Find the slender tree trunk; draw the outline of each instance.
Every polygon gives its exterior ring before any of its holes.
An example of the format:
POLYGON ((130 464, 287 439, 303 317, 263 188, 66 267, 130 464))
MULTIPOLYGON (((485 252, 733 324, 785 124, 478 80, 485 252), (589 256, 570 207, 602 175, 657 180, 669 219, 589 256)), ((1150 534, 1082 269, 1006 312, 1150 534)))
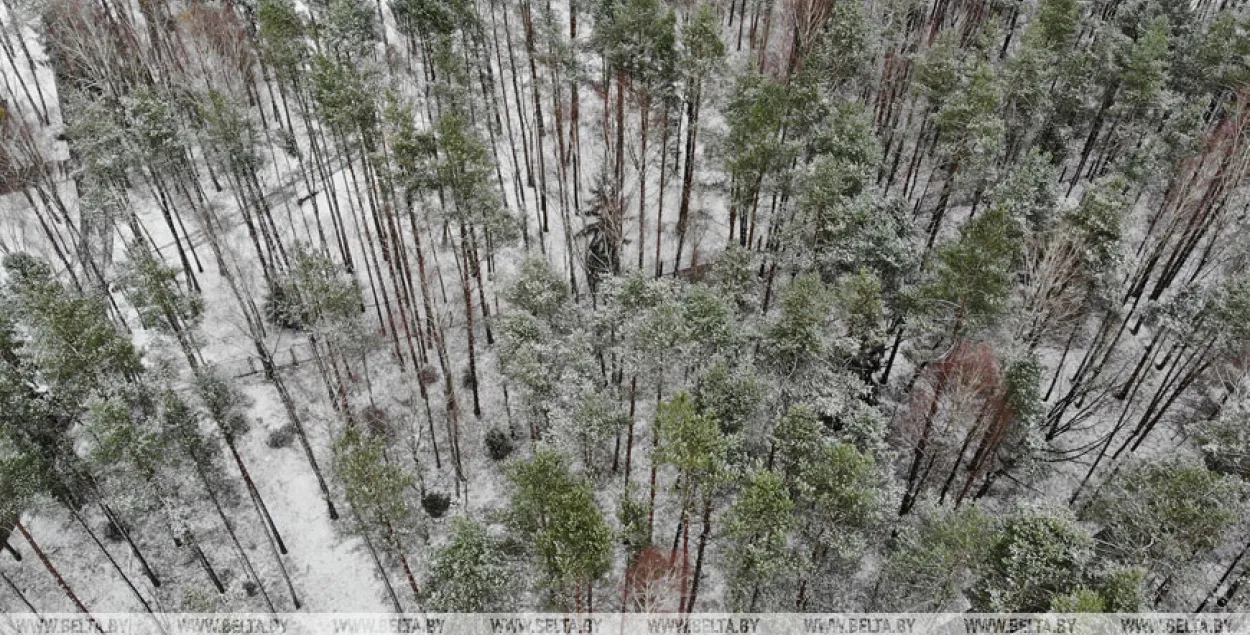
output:
POLYGON ((40 613, 16 584, 2 571, 0 571, 0 578, 5 584, 19 599, 27 608, 34 615, 38 616, 40 613))
POLYGON ((106 547, 79 512, 74 508, 72 503, 67 503, 66 507, 72 516, 84 530, 95 545, 105 556, 110 565, 148 614, 153 613, 152 608, 106 547))
POLYGON ((674 273, 680 270, 682 254, 689 223, 690 206, 695 172, 695 162, 698 126, 701 96, 701 90, 697 83, 693 93, 687 103, 687 114, 688 122, 684 156, 682 188, 677 221, 677 242, 673 268, 674 273))
POLYGON ((35 541, 24 525, 18 520, 16 527, 30 545, 33 551, 49 573, 53 576, 58 585, 79 611, 87 615, 88 619, 97 631, 103 634, 105 632, 50 560, 44 552, 35 541))
POLYGON ((710 496, 704 505, 702 520, 702 528, 699 536, 694 570, 689 599, 686 603, 686 613, 691 613, 697 600, 701 581, 705 550, 709 540, 711 531, 712 501, 710 496))

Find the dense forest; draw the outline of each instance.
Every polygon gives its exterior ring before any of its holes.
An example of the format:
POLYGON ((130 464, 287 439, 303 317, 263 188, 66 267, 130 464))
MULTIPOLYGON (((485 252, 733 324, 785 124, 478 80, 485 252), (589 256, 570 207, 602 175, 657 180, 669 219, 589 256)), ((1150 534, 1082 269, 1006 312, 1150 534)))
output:
POLYGON ((1250 11, 1239 0, 218 0, 2 0, 0 19, 0 608, 7 612, 212 611, 1011 611, 1016 612, 1239 611, 1250 605, 1250 11))

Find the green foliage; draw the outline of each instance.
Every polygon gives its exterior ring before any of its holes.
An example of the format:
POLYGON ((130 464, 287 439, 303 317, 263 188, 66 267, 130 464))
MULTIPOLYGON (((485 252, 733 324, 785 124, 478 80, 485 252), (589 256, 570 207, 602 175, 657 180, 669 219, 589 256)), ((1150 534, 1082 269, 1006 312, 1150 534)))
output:
POLYGON ((450 541, 433 552, 431 559, 429 580, 426 586, 430 591, 425 605, 429 611, 454 613, 497 612, 511 609, 509 600, 513 574, 502 547, 480 523, 463 517, 452 518, 450 541))
MULTIPOLYGON (((334 358, 334 374, 388 408, 412 405, 394 359, 367 346, 401 334, 365 311, 364 281, 445 368, 419 367, 423 397, 445 370, 448 392, 424 409, 436 440, 378 421, 333 431, 333 496, 347 497, 358 527, 395 556, 422 556, 426 609, 452 612, 501 611, 532 590, 582 611, 590 594, 635 593, 634 584, 693 584, 687 564, 667 557, 673 538, 696 544, 702 602, 738 610, 849 610, 869 600, 863 579, 880 574, 870 609, 1038 612, 1192 608, 1195 592, 1233 595, 1242 581, 1212 579, 1236 550, 1250 495, 1250 408, 1241 395, 1250 338, 1250 276, 1246 276, 1245 115, 1250 93, 1250 26, 1244 8, 1176 0, 1002 2, 942 8, 916 2, 789 4, 766 0, 724 4, 626 0, 550 3, 450 0, 256 0, 217 6, 141 4, 140 37, 105 29, 128 18, 85 2, 43 2, 36 31, 59 85, 64 137, 26 121, 46 91, 0 99, 0 190, 15 192, 0 207, 0 514, 44 514, 49 499, 91 516, 105 501, 142 542, 195 531, 216 563, 220 526, 198 517, 205 482, 229 508, 237 504, 217 454, 291 444, 295 424, 247 435, 252 406, 226 375, 202 364, 196 330, 210 316, 215 338, 233 326, 213 300, 225 272, 246 313, 259 293, 270 322, 305 332, 251 333, 258 349, 297 337, 334 358), (483 517, 509 526, 506 542, 487 524, 455 516, 447 475, 425 469, 445 434, 471 440, 478 468, 507 474, 511 492, 483 517), (185 279, 154 249, 174 232, 200 261, 203 236, 220 264, 232 242, 265 240, 274 262, 241 263, 185 279), (465 369, 464 328, 473 339, 473 391, 486 390, 480 422, 457 421, 452 385, 465 369), (621 270, 647 247, 690 257, 692 268, 667 277, 621 270), (1091 499, 1080 515, 1003 503, 1029 493, 1091 499), (145 358, 135 343, 177 338, 192 370, 145 358), (507 565, 522 554, 543 572, 537 589, 518 589, 507 565), (527 235, 524 254, 513 246, 522 218, 551 213, 557 229, 527 235), (1079 487, 1062 464, 1089 458, 1110 443, 1079 487), (1179 447, 1165 458, 1141 452, 1172 432, 1179 447), (614 155, 629 158, 622 181, 601 168, 614 155), (60 258, 52 266, 18 251, 26 246, 60 258), (888 514, 906 480, 905 518, 888 514), (420 272, 404 251, 419 238, 420 272), (628 428, 632 475, 621 474, 628 428), (68 162, 44 151, 65 140, 68 162)), ((269 372, 291 416, 325 409, 305 394, 269 372)), ((198 563, 161 552, 153 553, 174 582, 198 563)), ((14 6, 18 36, 31 7, 14 6)))
POLYGON ((133 469, 141 483, 156 478, 160 466, 171 461, 169 440, 156 427, 149 424, 153 419, 152 405, 146 395, 126 390, 119 390, 91 404, 83 418, 93 443, 87 462, 100 470, 109 470, 115 478, 125 479, 127 468, 133 469))
MULTIPOLYGON (((369 137, 379 122, 379 117, 373 101, 374 89, 368 76, 356 65, 341 62, 319 54, 314 60, 311 77, 312 81, 312 96, 318 107, 318 115, 338 134, 350 139, 360 134, 369 137)), ((346 4, 351 0, 335 0, 334 5, 346 4)))
POLYGON ((820 421, 810 407, 800 404, 790 408, 780 420, 771 435, 774 448, 777 469, 785 476, 787 482, 792 486, 796 486, 796 480, 806 473, 818 459, 825 440, 820 421))
POLYGON ((1122 568, 1111 571, 1102 576, 1098 586, 1098 591, 1107 612, 1127 613, 1140 611, 1145 604, 1144 594, 1145 570, 1138 568, 1122 568))
POLYGON ((1217 548, 1226 534, 1243 515, 1248 491, 1245 484, 1238 479, 1217 474, 1190 460, 1177 458, 1159 462, 1137 462, 1122 469, 1100 488, 1097 496, 1084 511, 1083 517, 1102 526, 1100 538, 1114 558, 1124 564, 1144 566, 1156 576, 1179 575, 1189 568, 1194 556, 1217 548))
MULTIPOLYGON (((570 416, 570 405, 594 372, 588 352, 589 347, 584 332, 558 329, 541 319, 523 312, 506 312, 494 321, 494 331, 498 338, 498 352, 501 369, 504 375, 518 390, 529 415, 540 430, 549 427, 557 418, 570 416)), ((560 326, 573 324, 572 315, 563 314, 558 316, 560 326)))
POLYGON ((1034 146, 1018 160, 1013 168, 999 184, 995 186, 989 195, 993 205, 1004 206, 1006 214, 1034 233, 1044 231, 1051 227, 1054 213, 1058 204, 1058 196, 1054 185, 1057 177, 1050 156, 1034 146))
POLYGON ((183 451, 198 467, 209 481, 219 488, 226 488, 226 478, 217 460, 221 454, 218 437, 208 434, 200 427, 200 415, 187 400, 171 390, 164 390, 156 398, 159 403, 159 424, 163 435, 170 439, 171 443, 177 444, 183 451))
POLYGON ((977 65, 968 73, 962 75, 958 86, 937 111, 936 121, 939 138, 945 154, 954 162, 960 164, 960 174, 984 175, 997 161, 1003 141, 1004 125, 998 113, 1002 103, 1002 91, 999 79, 991 65, 983 63, 977 65))
POLYGON ((496 185, 493 163, 485 143, 466 117, 452 112, 439 117, 434 130, 440 152, 440 160, 434 164, 435 185, 446 189, 452 201, 447 211, 453 221, 485 228, 496 241, 507 242, 517 235, 514 220, 505 210, 496 185))
POLYGON ((1113 266, 1120 257, 1120 244, 1129 204, 1123 194, 1123 183, 1114 180, 1097 184, 1084 195, 1079 205, 1065 216, 1064 220, 1076 233, 1084 248, 1082 255, 1083 265, 1082 269, 1087 272, 1095 272, 1113 266))
POLYGON ((861 5, 854 3, 838 3, 819 38, 807 53, 802 73, 813 75, 821 84, 824 92, 834 94, 845 86, 863 78, 869 70, 873 59, 875 42, 870 38, 873 24, 861 5))
POLYGON ((749 368, 730 366, 724 363, 716 363, 697 381, 693 395, 697 410, 719 422, 722 432, 727 435, 734 434, 748 430, 755 421, 764 399, 765 389, 752 375, 749 368))
POLYGON ((304 26, 292 0, 257 0, 256 15, 259 28, 259 33, 268 62, 277 70, 280 77, 287 81, 293 81, 297 75, 299 68, 308 53, 304 41, 304 26))
POLYGON ((677 18, 672 10, 665 10, 659 0, 607 0, 600 3, 593 40, 603 53, 607 62, 614 72, 629 76, 635 85, 634 90, 647 93, 667 91, 675 80, 677 59, 675 26, 677 18))
POLYGON ((46 382, 58 400, 75 403, 118 380, 136 375, 142 371, 139 353, 109 317, 105 298, 78 294, 67 289, 53 277, 51 269, 43 262, 23 252, 14 252, 4 257, 3 268, 9 279, 3 286, 5 311, 21 320, 25 342, 23 348, 33 367, 39 369, 41 381, 46 382))
POLYGON ((1195 443, 1202 453, 1206 467, 1216 473, 1245 477, 1250 474, 1250 412, 1243 400, 1224 407, 1218 417, 1197 423, 1194 438, 1195 443))
POLYGON ((849 336, 864 344, 874 343, 881 335, 885 311, 882 283, 879 277, 867 270, 861 270, 854 274, 848 275, 840 279, 835 290, 836 303, 849 336))
POLYGON ((679 301, 681 316, 686 336, 690 342, 693 356, 703 359, 709 359, 715 356, 734 356, 740 341, 740 326, 737 314, 732 305, 716 290, 702 284, 693 284, 686 287, 679 301))
POLYGON ((240 105, 231 102, 225 94, 211 90, 199 103, 199 117, 198 121, 205 145, 215 163, 244 174, 256 171, 263 163, 258 150, 259 139, 254 125, 240 105))
POLYGON ((578 583, 591 583, 607 573, 611 565, 613 536, 594 500, 593 491, 588 483, 574 475, 560 456, 551 450, 540 447, 530 461, 513 464, 509 472, 509 479, 514 488, 508 519, 511 526, 539 557, 551 583, 558 588, 567 588, 578 583))
POLYGON ((74 448, 67 432, 76 404, 50 398, 34 388, 37 384, 36 370, 24 355, 25 344, 17 335, 18 326, 11 317, 12 307, 0 301, 0 511, 7 514, 20 513, 38 497, 46 495, 66 501, 73 493, 71 482, 61 476, 61 468, 75 461, 74 448))
POLYGON ((728 603, 735 611, 753 611, 758 609, 757 602, 760 589, 768 589, 779 585, 794 568, 788 549, 788 539, 796 524, 793 514, 794 505, 780 476, 776 472, 761 470, 751 474, 728 512, 727 534, 733 545, 730 552, 728 576, 729 580, 728 603))
POLYGON ((765 351, 778 375, 785 376, 804 371, 828 354, 830 343, 826 326, 832 317, 834 295, 815 274, 807 274, 794 278, 780 293, 781 313, 765 333, 765 351))
POLYGON ((1244 86, 1250 79, 1250 34, 1244 27, 1244 19, 1232 13, 1219 13, 1201 33, 1182 38, 1173 46, 1170 77, 1174 90, 1186 95, 1196 96, 1216 93, 1227 86, 1244 86))
POLYGON ((785 166, 790 149, 781 142, 779 134, 786 121, 791 99, 785 86, 761 74, 747 72, 739 77, 726 107, 725 116, 729 131, 725 141, 726 171, 739 186, 734 189, 736 198, 731 203, 739 208, 748 207, 756 185, 760 184, 771 172, 785 166))
POLYGON ((599 328, 603 331, 615 329, 624 355, 631 369, 642 374, 640 381, 645 379, 660 380, 676 370, 678 363, 690 360, 693 338, 690 324, 686 319, 687 307, 683 305, 680 286, 670 279, 654 279, 650 276, 636 274, 607 284, 604 306, 600 313, 599 328))
POLYGON ((588 389, 582 392, 568 416, 564 417, 554 431, 557 439, 573 450, 587 473, 599 477, 604 476, 610 471, 615 450, 614 441, 629 423, 629 415, 621 408, 619 401, 598 390, 588 389))
POLYGON ((804 604, 799 607, 806 610, 829 605, 824 598, 846 587, 846 579, 857 569, 875 530, 882 522, 887 504, 885 483, 873 455, 853 445, 828 437, 821 422, 808 406, 798 405, 791 408, 778 423, 771 436, 772 448, 771 455, 778 481, 785 489, 787 502, 793 501, 798 527, 797 537, 799 544, 792 565, 803 569, 804 604))
POLYGON ((22 513, 39 495, 52 491, 64 494, 64 489, 60 484, 51 464, 38 454, 26 451, 15 442, 9 430, 3 430, 4 434, 0 434, 0 513, 8 517, 13 514, 22 513))
POLYGON ((202 407, 228 438, 236 437, 246 432, 250 427, 245 414, 245 409, 248 405, 243 394, 231 385, 230 381, 212 368, 199 370, 194 379, 194 387, 196 395, 202 407))
POLYGON ((1076 29, 1080 15, 1080 6, 1077 0, 1043 0, 1039 5, 1036 21, 1036 33, 1041 45, 1056 52, 1066 50, 1071 44, 1076 34, 1076 29))
POLYGON ((991 518, 975 508, 965 508, 961 510, 928 509, 912 516, 911 522, 901 528, 892 550, 883 566, 875 591, 877 605, 881 610, 904 611, 934 611, 949 610, 971 580, 972 572, 980 568, 988 555, 986 547, 994 540, 994 524, 991 518))
POLYGON ((1045 407, 1040 389, 1043 370, 1040 362, 1036 355, 1028 355, 1014 361, 1007 366, 1004 375, 1005 393, 1004 398, 1005 404, 1011 411, 1017 420, 1027 426, 1035 422, 1044 414, 1045 407))
POLYGON ((945 30, 935 43, 927 48, 916 64, 914 80, 921 94, 925 96, 933 109, 944 102, 951 93, 957 89, 960 79, 961 62, 953 33, 945 30))
POLYGON ((980 577, 970 594, 974 610, 982 612, 1042 612, 1050 607, 1055 598, 1078 590, 1094 557, 1094 538, 1078 527, 1070 516, 1046 510, 1024 510, 1008 518, 988 548, 988 557, 980 577))
POLYGON ((203 312, 203 301, 199 295, 182 291, 178 283, 179 268, 167 266, 153 255, 145 241, 133 241, 127 248, 128 259, 123 269, 122 283, 127 290, 127 297, 138 312, 141 324, 146 328, 159 330, 164 333, 173 333, 196 326, 200 320, 203 312))
POLYGON ((824 175, 833 178, 830 183, 812 183, 822 187, 838 197, 854 196, 865 190, 876 178, 876 170, 881 158, 881 149, 876 137, 872 119, 865 106, 857 102, 849 102, 835 107, 822 127, 817 130, 811 143, 811 152, 818 157, 817 168, 819 174, 823 163, 824 175))
POLYGON ((657 451, 657 460, 675 467, 682 476, 685 496, 689 497, 696 489, 714 483, 726 467, 724 461, 730 444, 721 431, 719 422, 708 415, 698 412, 694 400, 685 394, 680 394, 659 405, 655 421, 661 445, 657 451))
POLYGON ((1049 608, 1050 612, 1071 613, 1131 613, 1141 610, 1142 600, 1142 586, 1144 575, 1141 569, 1119 569, 1102 576, 1092 587, 1080 586, 1066 593, 1053 596, 1049 608))
POLYGON ((810 249, 796 252, 794 257, 802 264, 807 257, 812 257, 825 281, 864 269, 872 270, 893 284, 911 265, 911 248, 907 238, 911 220, 895 202, 885 198, 875 186, 881 155, 870 116, 858 102, 835 107, 809 143, 809 150, 813 156, 809 172, 798 180, 798 224, 788 229, 810 249))
POLYGON ((473 6, 463 0, 391 0, 390 7, 401 33, 413 38, 426 37, 449 37, 461 29, 473 31, 477 29, 479 19, 473 6))
POLYGON ((1053 596, 1049 609, 1053 612, 1062 613, 1100 613, 1105 611, 1105 605, 1101 596, 1095 591, 1081 587, 1062 595, 1053 596))
POLYGON ((735 308, 741 313, 748 313, 756 309, 758 280, 754 270, 754 252, 742 247, 735 242, 727 247, 713 264, 710 276, 710 282, 714 289, 725 297, 731 299, 735 308))
POLYGON ((1166 17, 1159 16, 1148 23, 1143 34, 1127 46, 1120 64, 1120 78, 1127 102, 1132 108, 1141 108, 1150 104, 1155 100, 1167 79, 1169 47, 1169 24, 1166 17))
POLYGON ((382 441, 368 436, 358 427, 348 427, 334 443, 334 469, 344 487, 346 496, 357 516, 363 531, 378 531, 397 550, 404 536, 413 529, 415 517, 408 502, 408 493, 415 487, 415 479, 387 457, 386 446, 382 441))
POLYGON ((564 366, 565 358, 558 347, 550 346, 554 336, 548 327, 535 318, 527 315, 507 314, 497 319, 496 328, 500 341, 499 354, 501 370, 508 379, 518 383, 525 390, 527 402, 546 413, 556 394, 560 373, 564 366))
MULTIPOLYGON (((881 476, 874 458, 848 444, 835 442, 823 444, 818 456, 799 477, 797 500, 804 502, 818 520, 818 525, 824 527, 836 527, 842 532, 867 529, 880 519, 883 509, 881 476)), ((843 533, 837 540, 844 540, 848 537, 843 533)))
POLYGON ((67 97, 65 136, 79 154, 79 160, 87 180, 102 186, 116 186, 124 180, 136 157, 131 153, 118 150, 127 147, 127 132, 115 109, 110 108, 101 100, 93 100, 77 93, 70 93, 67 97))
POLYGON ((180 137, 179 126, 167 100, 151 89, 143 89, 132 92, 123 99, 124 119, 129 136, 136 147, 137 155, 150 166, 183 167, 186 149, 180 137))
POLYGON ((1226 359, 1235 359, 1241 355, 1243 343, 1250 338, 1250 325, 1244 317, 1250 313, 1250 275, 1242 274, 1229 277, 1209 292, 1201 316, 1191 328, 1189 341, 1214 340, 1214 352, 1226 359))
POLYGON ((512 283, 504 289, 502 295, 512 305, 548 323, 555 321, 565 311, 569 309, 570 292, 567 284, 546 261, 532 258, 523 260, 512 283))
POLYGON ((270 324, 293 330, 303 330, 308 327, 305 320, 306 316, 302 315, 297 296, 280 284, 274 284, 265 299, 263 308, 265 317, 270 324))
POLYGON ((1000 207, 994 206, 965 224, 959 239, 938 249, 935 263, 928 280, 921 285, 916 296, 920 309, 927 318, 934 319, 952 332, 961 333, 990 326, 1007 311, 1012 290, 1015 267, 1020 256, 1019 225, 1000 207))
POLYGON ((1027 354, 1010 361, 1003 372, 1003 404, 1010 418, 1005 432, 996 450, 994 457, 998 469, 1012 474, 1016 482, 1023 484, 1045 476, 1046 465, 1041 460, 1046 447, 1042 424, 1047 409, 1043 399, 1043 368, 1036 355, 1027 354))
POLYGON ((317 0, 309 4, 320 17, 317 23, 319 34, 339 56, 354 58, 367 54, 377 36, 378 28, 376 21, 377 14, 374 8, 362 0, 317 0))
POLYGON ((649 525, 648 520, 650 507, 647 502, 637 491, 637 485, 631 481, 627 484, 624 492, 621 497, 618 513, 618 520, 621 528, 619 537, 628 554, 627 564, 632 567, 639 554, 651 544, 652 538, 649 532, 649 525))
POLYGON ((287 271, 274 282, 275 288, 271 293, 266 309, 273 322, 302 329, 311 329, 321 333, 336 331, 358 319, 362 305, 361 291, 354 277, 342 266, 320 251, 309 246, 296 244, 289 253, 290 265, 287 271))
POLYGON ((697 84, 716 69, 725 55, 725 46, 720 37, 721 31, 719 19, 715 7, 706 3, 700 5, 682 31, 682 47, 680 63, 689 83, 697 84))
POLYGON ((418 130, 415 122, 416 114, 412 104, 402 101, 393 94, 389 94, 386 106, 382 112, 385 131, 390 148, 390 155, 393 166, 393 173, 398 183, 402 185, 405 192, 407 205, 412 205, 413 197, 421 192, 438 188, 438 182, 435 168, 438 152, 438 141, 432 132, 418 130))
POLYGON ((885 437, 889 429, 890 420, 879 408, 866 402, 857 400, 851 408, 840 414, 839 425, 835 431, 838 439, 856 448, 861 452, 869 455, 876 456, 885 449, 885 437))

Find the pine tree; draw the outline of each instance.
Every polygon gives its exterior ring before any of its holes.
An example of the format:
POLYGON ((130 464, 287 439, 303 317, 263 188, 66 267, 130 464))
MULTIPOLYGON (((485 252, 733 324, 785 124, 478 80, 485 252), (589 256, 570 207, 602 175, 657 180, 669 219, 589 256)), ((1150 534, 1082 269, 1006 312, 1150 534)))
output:
POLYGON ((827 326, 832 317, 834 296, 817 275, 809 274, 795 279, 782 290, 780 303, 781 313, 765 335, 766 349, 770 364, 779 376, 791 378, 798 377, 811 372, 825 360, 832 350, 827 326))
MULTIPOLYGON (((667 101, 672 97, 678 73, 675 29, 676 17, 673 11, 665 11, 658 0, 620 0, 603 3, 597 17, 593 41, 601 49, 610 74, 615 77, 617 96, 616 116, 617 144, 621 143, 624 126, 623 99, 627 93, 632 94, 638 107, 640 139, 638 166, 639 197, 638 236, 638 268, 642 268, 646 253, 647 199, 646 187, 649 158, 648 143, 654 104, 667 101)), ((613 187, 619 200, 623 200, 623 147, 617 147, 613 187)))
POLYGON ((68 404, 79 404, 103 387, 134 377, 142 370, 139 355, 129 340, 109 318, 107 301, 97 296, 81 295, 67 289, 54 278, 47 264, 27 254, 19 252, 6 255, 3 265, 8 278, 6 286, 11 310, 21 316, 28 333, 27 355, 59 401, 68 404))
POLYGON ((1189 598, 1177 597, 1177 590, 1185 589, 1184 579, 1192 573, 1192 562, 1222 544, 1223 538, 1240 516, 1246 500, 1245 485, 1236 479, 1212 472, 1190 460, 1178 458, 1162 463, 1137 462, 1124 467, 1106 483, 1084 511, 1082 517, 1100 525, 1099 541, 1106 543, 1110 557, 1123 564, 1140 566, 1149 571, 1147 601, 1153 606, 1190 606, 1189 598))
POLYGON ((973 210, 987 182, 991 181, 1002 148, 1004 129, 998 112, 1001 107, 1002 96, 999 81, 990 65, 981 63, 960 79, 959 84, 936 112, 935 133, 939 141, 938 151, 945 168, 945 175, 936 208, 931 212, 925 246, 926 252, 933 246, 940 232, 948 205, 958 184, 969 183, 974 191, 973 210))
POLYGON ((451 536, 449 542, 432 555, 429 578, 425 586, 430 589, 427 605, 430 611, 456 613, 499 612, 510 606, 508 596, 514 585, 511 575, 512 571, 501 544, 489 534, 486 527, 468 518, 458 517, 452 519, 451 536))
MULTIPOLYGON (((711 516, 714 497, 727 478, 727 455, 731 442, 723 434, 719 423, 708 415, 697 412, 692 399, 687 394, 679 394, 659 406, 654 424, 658 442, 653 459, 677 468, 680 493, 680 510, 678 533, 681 539, 681 563, 680 584, 682 601, 678 609, 685 613, 691 611, 696 600, 701 571, 700 567, 711 516), (689 544, 692 506, 702 501, 704 531, 697 546, 698 560, 691 580, 689 544)), ((653 518, 655 505, 653 492, 651 513, 653 518)), ((655 475, 653 466, 652 482, 654 487, 655 475)))
POLYGON ((584 607, 593 596, 593 586, 611 567, 612 533, 594 500, 592 489, 587 483, 572 473, 565 462, 555 452, 540 447, 530 461, 513 465, 508 477, 515 488, 508 516, 509 524, 530 547, 539 560, 546 574, 544 586, 551 592, 554 605, 584 607))
POLYGON ((196 329, 201 321, 203 310, 203 297, 183 291, 178 283, 178 269, 166 266, 154 256, 145 242, 135 241, 128 250, 125 272, 123 276, 128 292, 128 298, 139 313, 140 323, 143 327, 152 329, 175 338, 189 365, 194 370, 200 366, 199 353, 200 345, 196 335, 196 329))
MULTIPOLYGON (((388 553, 400 562, 415 600, 420 604, 423 600, 423 596, 407 556, 407 552, 418 528, 413 510, 408 501, 408 493, 414 489, 415 479, 388 458, 384 442, 368 436, 361 427, 349 427, 335 442, 335 470, 345 489, 346 497, 356 517, 356 531, 360 532, 370 549, 373 539, 384 545, 388 553)), ((379 572, 385 583, 397 612, 403 612, 402 606, 386 578, 386 573, 379 563, 379 572)))
POLYGON ((684 70, 684 98, 686 113, 686 136, 683 153, 685 158, 683 165, 682 185, 676 226, 677 240, 673 268, 674 272, 680 270, 685 240, 691 224, 691 201, 693 196, 698 152, 699 121, 704 99, 705 87, 714 76, 725 54, 725 47, 720 37, 719 20, 710 5, 701 5, 682 31, 682 53, 681 66, 684 70))
POLYGON ((1048 610, 1059 596, 1075 592, 1080 589, 1094 558, 1094 537, 1077 526, 1069 515, 1045 510, 1021 510, 1007 519, 990 545, 985 567, 970 593, 974 610, 985 612, 1038 612, 1048 610))
POLYGON ((751 475, 728 512, 727 534, 735 546, 728 564, 730 577, 729 604, 742 612, 757 612, 763 607, 779 605, 784 600, 776 591, 796 568, 787 547, 790 535, 797 523, 793 515, 794 504, 780 476, 775 472, 764 470, 751 475))
POLYGON ((1008 309, 1015 267, 1019 264, 1019 245, 1020 227, 1004 208, 995 206, 965 225, 959 239, 938 249, 936 260, 928 277, 915 291, 916 315, 934 325, 942 342, 949 342, 996 322, 1008 309))
POLYGON ((952 606, 960 598, 974 571, 980 569, 988 555, 986 547, 995 536, 993 519, 974 507, 961 510, 929 509, 913 515, 909 523, 902 527, 882 568, 873 593, 873 606, 885 609, 903 611, 938 611, 952 606))
POLYGON ((831 608, 836 605, 829 601, 847 593, 845 577, 854 571, 866 551, 874 530, 881 524, 885 514, 887 501, 884 486, 874 458, 849 444, 834 441, 821 443, 816 455, 806 465, 802 465, 794 482, 796 503, 802 524, 799 531, 801 560, 805 565, 795 597, 795 607, 805 610, 819 606, 831 608))
POLYGON ((1195 445, 1203 455, 1204 464, 1212 471, 1220 474, 1242 476, 1250 473, 1250 438, 1246 437, 1250 429, 1245 425, 1250 416, 1244 399, 1239 399, 1222 408, 1218 416, 1205 421, 1198 422, 1194 431, 1195 445))
MULTIPOLYGON (((909 220, 903 218, 898 207, 886 201, 874 186, 880 153, 867 113, 855 103, 837 108, 812 142, 812 159, 809 173, 799 181, 798 226, 786 230, 786 234, 795 233, 809 248, 823 279, 830 281, 841 275, 867 268, 895 284, 910 267, 910 249, 905 239, 909 230, 909 220)), ((804 254, 798 253, 793 258, 803 258, 804 254)))
MULTIPOLYGON (((589 388, 592 371, 582 324, 583 314, 571 300, 569 287, 549 265, 532 258, 523 262, 516 276, 502 291, 503 296, 516 310, 505 310, 492 322, 499 337, 498 355, 502 374, 520 389, 530 424, 530 437, 536 440, 560 420, 565 431, 585 441, 589 441, 577 427, 576 407, 563 407, 564 403, 591 400, 604 406, 591 409, 606 417, 591 417, 597 422, 611 426, 611 419, 601 399, 589 388)), ((581 447, 590 451, 598 442, 581 447)), ((595 455, 603 448, 594 447, 595 455)))
POLYGON ((743 366, 730 366, 725 362, 719 362, 709 368, 696 382, 693 397, 698 411, 718 422, 725 435, 750 434, 757 428, 765 398, 768 393, 766 386, 752 375, 751 368, 743 366))
POLYGON ((725 142, 726 171, 731 181, 730 193, 729 242, 735 242, 744 247, 754 247, 754 232, 762 193, 768 179, 772 174, 788 165, 794 149, 782 139, 781 133, 787 121, 791 97, 785 86, 759 74, 748 72, 739 77, 733 92, 734 96, 726 107, 726 118, 729 128, 728 137, 725 142))
POLYGON ((570 448, 587 474, 600 479, 613 469, 615 452, 612 446, 628 425, 628 414, 622 410, 618 401, 598 390, 585 389, 572 406, 571 411, 561 417, 554 429, 554 441, 570 448))

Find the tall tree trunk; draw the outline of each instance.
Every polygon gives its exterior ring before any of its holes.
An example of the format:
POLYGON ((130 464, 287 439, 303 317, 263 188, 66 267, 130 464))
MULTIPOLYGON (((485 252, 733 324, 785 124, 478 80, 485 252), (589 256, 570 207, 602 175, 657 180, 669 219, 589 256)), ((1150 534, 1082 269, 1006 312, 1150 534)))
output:
POLYGON ((16 527, 30 545, 33 551, 49 573, 53 576, 58 585, 79 611, 87 615, 88 619, 97 631, 103 634, 105 632, 50 560, 33 538, 22 522, 18 520, 16 527))
POLYGON ((688 121, 685 145, 682 188, 677 221, 677 242, 673 268, 674 273, 680 270, 682 256, 686 234, 688 229, 691 198, 695 173, 695 161, 697 136, 701 96, 701 88, 696 84, 693 94, 687 101, 687 117, 688 121))
POLYGON ((705 502, 702 518, 702 528, 699 536, 692 583, 688 601, 686 605, 686 613, 691 613, 697 600, 702 576, 702 571, 706 546, 709 540, 711 529, 712 501, 710 495, 705 502))

